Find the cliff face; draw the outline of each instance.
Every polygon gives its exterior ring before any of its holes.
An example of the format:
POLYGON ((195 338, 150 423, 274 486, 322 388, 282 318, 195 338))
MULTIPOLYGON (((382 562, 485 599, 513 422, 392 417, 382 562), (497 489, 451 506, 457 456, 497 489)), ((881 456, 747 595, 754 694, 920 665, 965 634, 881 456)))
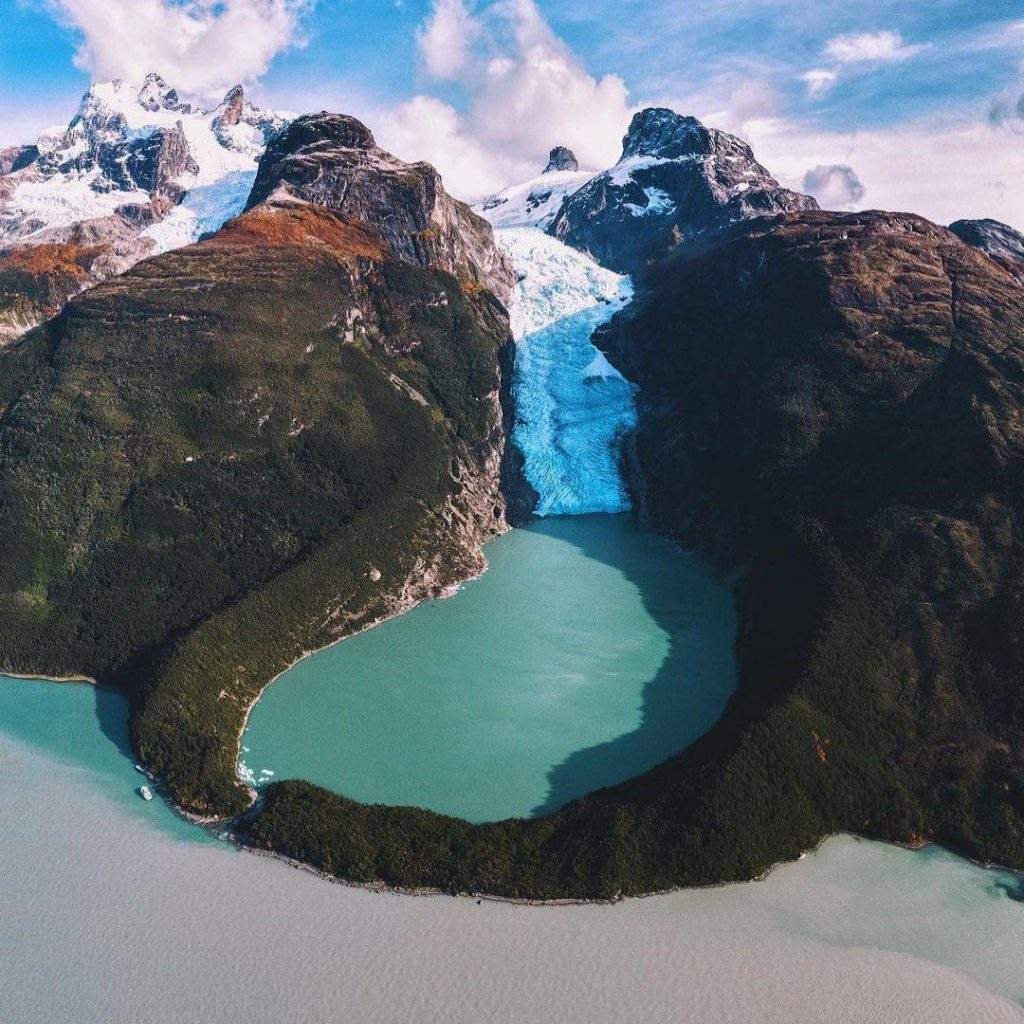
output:
POLYGON ((566 198, 548 229, 551 234, 575 248, 589 253, 602 265, 622 273, 636 273, 680 245, 710 231, 765 214, 818 208, 815 199, 783 188, 755 158, 749 146, 739 138, 705 126, 693 117, 684 117, 664 108, 650 108, 635 115, 623 140, 623 152, 616 166, 593 178, 566 198))
POLYGON ((247 709, 265 683, 298 656, 481 571, 481 543, 504 529, 499 353, 508 342, 507 313, 490 292, 393 251, 385 224, 354 222, 321 204, 257 205, 204 242, 153 258, 73 299, 60 316, 0 352, 0 662, 7 669, 55 674, 83 672, 120 686, 133 698, 132 732, 139 754, 182 805, 199 812, 231 813, 248 802, 234 778, 237 736, 247 709))
POLYGON ((598 342, 642 389, 637 474, 655 526, 741 567, 740 688, 723 722, 683 758, 665 765, 662 809, 702 835, 706 850, 754 868, 780 858, 793 843, 843 829, 908 842, 931 837, 979 858, 1024 867, 1024 489, 1024 291, 1010 274, 946 230, 917 217, 874 212, 848 215, 808 213, 756 222, 673 260, 652 274, 642 295, 598 342))
POLYGON ((406 163, 377 147, 370 131, 353 118, 323 113, 300 117, 269 145, 261 160, 248 207, 264 202, 280 204, 298 200, 330 208, 353 222, 373 224, 396 258, 434 269, 442 269, 475 286, 491 290, 502 302, 509 298, 515 275, 506 258, 494 247, 492 226, 445 192, 439 174, 429 163, 406 163))

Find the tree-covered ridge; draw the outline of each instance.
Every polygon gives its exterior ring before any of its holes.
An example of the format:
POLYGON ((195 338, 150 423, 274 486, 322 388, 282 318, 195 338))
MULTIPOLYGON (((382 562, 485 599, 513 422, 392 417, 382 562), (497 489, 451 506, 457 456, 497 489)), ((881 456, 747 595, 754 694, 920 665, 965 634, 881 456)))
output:
POLYGON ((899 215, 806 213, 738 227, 654 271, 636 303, 605 332, 601 343, 642 389, 641 424, 636 440, 635 484, 656 526, 740 568, 739 687, 719 725, 691 746, 646 775, 576 801, 546 819, 472 825, 414 809, 365 807, 297 781, 269 786, 264 809, 250 825, 252 841, 345 877, 539 898, 597 897, 751 878, 838 830, 909 843, 933 839, 978 859, 1024 868, 1024 688, 1021 543, 1024 380, 1024 292, 1001 266, 923 219, 899 215))
POLYGON ((301 208, 269 214, 254 210, 207 242, 156 258, 75 299, 61 316, 0 355, 3 404, 0 414, 0 612, 3 667, 55 675, 85 672, 134 696, 133 735, 141 756, 186 808, 224 814, 248 804, 234 782, 235 741, 245 711, 262 686, 295 657, 391 610, 418 558, 424 566, 409 591, 427 590, 478 569, 480 540, 503 527, 494 463, 500 454, 498 352, 508 336, 504 310, 488 293, 468 295, 450 275, 390 262, 378 240, 327 211, 301 208), (479 495, 460 476, 479 480, 479 495))

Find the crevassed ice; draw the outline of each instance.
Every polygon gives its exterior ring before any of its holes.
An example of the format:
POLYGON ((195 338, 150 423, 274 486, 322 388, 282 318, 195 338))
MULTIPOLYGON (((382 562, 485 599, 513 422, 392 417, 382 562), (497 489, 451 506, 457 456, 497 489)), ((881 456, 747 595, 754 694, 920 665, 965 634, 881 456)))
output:
POLYGON ((517 345, 513 380, 517 417, 513 437, 523 455, 525 475, 539 496, 536 511, 541 516, 623 512, 631 505, 620 471, 621 440, 636 425, 635 385, 625 379, 591 342, 592 332, 632 298, 631 279, 601 268, 594 261, 533 227, 497 231, 496 237, 522 276, 511 299, 510 318, 517 345))
POLYGON ((156 244, 154 254, 187 245, 198 240, 205 233, 217 230, 227 221, 244 211, 257 172, 253 169, 228 172, 221 180, 209 184, 192 187, 180 204, 172 208, 164 218, 144 231, 142 235, 152 238, 156 244))

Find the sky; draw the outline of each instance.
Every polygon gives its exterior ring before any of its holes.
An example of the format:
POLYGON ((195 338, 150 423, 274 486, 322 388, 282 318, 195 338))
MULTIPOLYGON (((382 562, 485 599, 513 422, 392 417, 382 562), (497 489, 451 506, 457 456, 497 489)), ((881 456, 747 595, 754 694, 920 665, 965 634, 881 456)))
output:
POLYGON ((552 145, 570 145, 587 168, 600 169, 616 161, 630 116, 646 105, 666 106, 742 136, 783 184, 811 192, 829 209, 909 209, 945 223, 958 217, 992 216, 1024 229, 1024 0, 701 0, 217 0, 0 0, 0 145, 32 140, 40 131, 70 120, 89 81, 159 72, 182 93, 213 101, 240 80, 258 102, 288 111, 337 110, 360 117, 398 156, 435 162, 452 192, 470 199, 538 173, 552 145))

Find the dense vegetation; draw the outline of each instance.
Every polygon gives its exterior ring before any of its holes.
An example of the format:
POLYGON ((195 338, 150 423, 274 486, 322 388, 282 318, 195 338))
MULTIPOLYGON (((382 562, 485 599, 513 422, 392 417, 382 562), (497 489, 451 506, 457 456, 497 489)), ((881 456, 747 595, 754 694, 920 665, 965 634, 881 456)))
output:
POLYGON ((636 440, 636 483, 657 526, 744 569, 740 587, 739 688, 720 724, 689 749, 640 778, 587 796, 544 820, 473 826, 418 810, 359 806, 304 783, 282 782, 269 788, 264 809, 251 825, 251 839, 347 878, 479 890, 523 897, 598 896, 749 878, 839 829, 909 843, 933 839, 981 859, 1024 868, 1024 668, 1021 643, 1024 602, 1020 532, 1024 435, 1018 429, 1024 397, 1024 292, 996 263, 919 217, 809 214, 739 229, 662 267, 646 282, 640 299, 610 327, 602 342, 642 385, 642 424, 636 440))
POLYGON ((498 351, 508 335, 503 310, 487 293, 468 296, 451 276, 383 260, 372 240, 325 212, 290 211, 268 218, 255 211, 211 241, 152 260, 73 301, 61 316, 0 353, 0 654, 4 668, 58 675, 80 671, 121 687, 133 700, 132 734, 140 755, 182 805, 200 813, 232 814, 248 806, 248 796, 235 780, 236 739, 245 711, 268 680, 301 654, 391 610, 418 558, 427 589, 476 569, 479 541, 501 527, 496 491, 471 508, 457 476, 478 474, 495 451, 498 351), (469 523, 460 534, 449 521, 456 504, 469 523))
POLYGON ((179 804, 200 814, 237 815, 242 838, 346 879, 532 897, 600 897, 751 877, 838 829, 909 842, 931 837, 977 857, 1024 868, 1024 745, 1021 407, 1024 403, 1024 292, 1006 270, 936 226, 910 216, 805 214, 739 228, 658 268, 601 342, 641 385, 645 403, 635 446, 634 484, 655 525, 740 567, 739 687, 721 722, 699 741, 644 776, 578 800, 545 819, 476 825, 417 809, 361 805, 301 781, 276 782, 254 808, 234 776, 239 728, 258 691, 302 651, 326 643, 478 567, 479 544, 502 520, 493 464, 502 442, 492 400, 508 324, 498 303, 446 274, 391 262, 373 238, 324 211, 255 209, 206 243, 155 259, 73 301, 60 317, 0 354, 0 656, 4 668, 58 674, 86 671, 131 695, 133 743, 179 804))

